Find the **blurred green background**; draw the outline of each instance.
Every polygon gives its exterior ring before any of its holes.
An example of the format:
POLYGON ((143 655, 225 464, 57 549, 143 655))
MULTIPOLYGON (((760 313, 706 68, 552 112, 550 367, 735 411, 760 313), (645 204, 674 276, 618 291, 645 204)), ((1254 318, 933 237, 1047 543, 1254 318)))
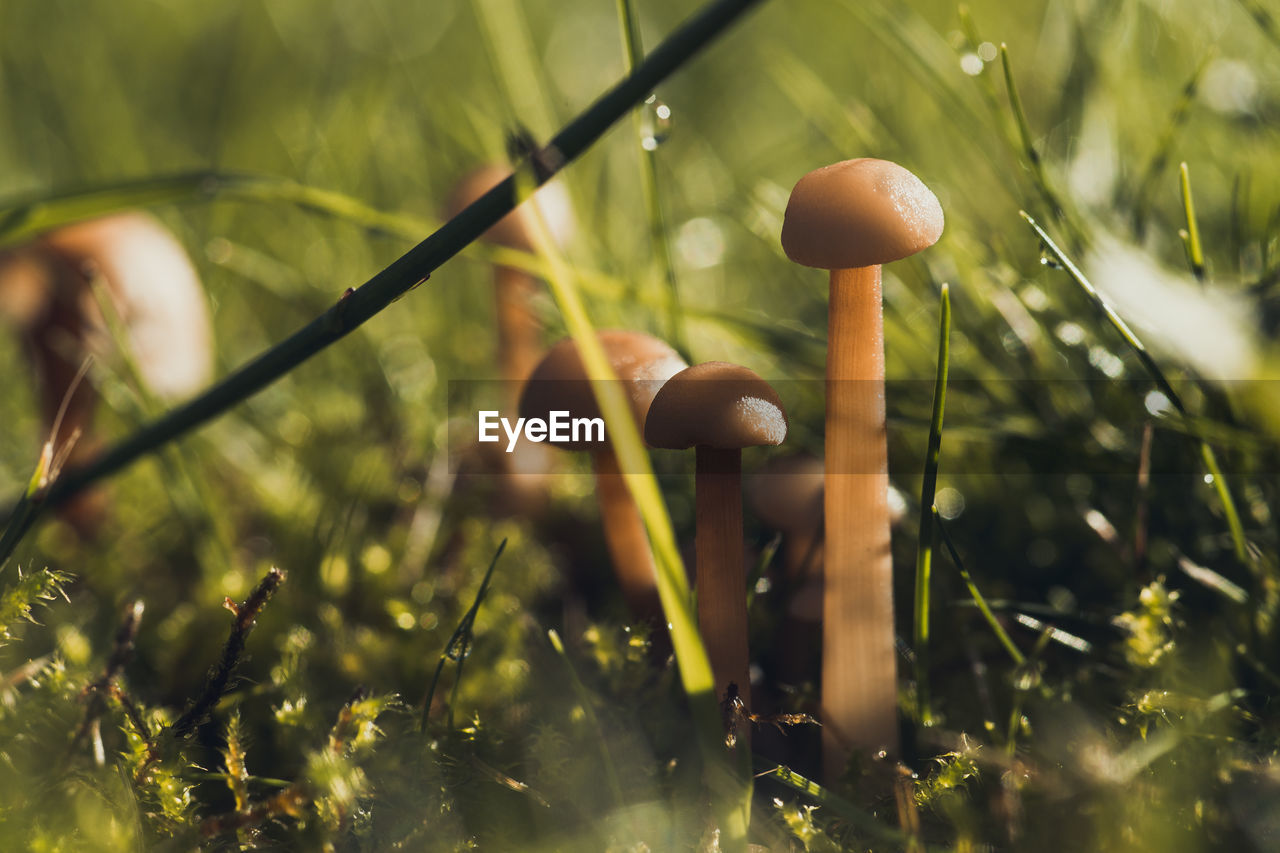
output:
MULTIPOLYGON (((942 454, 939 506, 968 568, 1036 663, 1015 671, 977 615, 948 560, 939 556, 933 692, 947 727, 1005 744, 1006 720, 1057 778, 1028 781, 1027 824, 1100 849, 1209 849, 1226 837, 1260 845, 1277 831, 1237 789, 1279 783, 1269 765, 1278 729, 1265 698, 1280 681, 1272 615, 1277 607, 1275 397, 1268 388, 1280 274, 1280 23, 1259 0, 976 3, 772 0, 659 88, 670 127, 645 106, 563 173, 579 227, 565 247, 596 325, 671 334, 678 323, 692 360, 740 361, 770 380, 821 380, 825 337, 826 276, 786 262, 777 240, 789 188, 812 167, 868 155, 902 162, 936 192, 948 217, 940 245, 885 272, 891 467, 909 512, 895 534, 901 635, 909 637, 910 569, 937 345, 938 286, 949 281, 955 308, 949 405, 942 454), (1219 451, 1251 551, 1241 560, 1187 422, 1152 403, 1150 376, 1116 331, 1043 251, 1018 211, 1035 216, 1133 324, 1219 451), (1113 759, 1150 730, 1192 731, 1182 765, 1142 764, 1140 785, 1114 799, 1115 765, 1063 762, 1087 740, 1113 759), (646 214, 640 158, 649 137, 680 298, 675 311, 646 214), (1209 272, 1197 282, 1185 261, 1178 163, 1187 162, 1209 272), (1041 172, 1032 166, 1011 109, 998 47, 1004 42, 1041 172), (1145 422, 1152 422, 1155 479, 1145 494, 1136 485, 1145 422), (1015 619, 1021 612, 1088 640, 1084 654, 1015 619), (1182 598, 1170 616, 1138 592, 1158 579, 1182 598), (1055 808, 1066 799, 1091 818, 1074 827, 1055 808), (1213 716, 1204 703, 1235 687, 1230 710, 1213 716), (974 660, 991 664, 990 686, 974 690, 974 660), (1135 529, 1147 530, 1145 553, 1135 555, 1135 529), (1112 624, 1128 611, 1141 631, 1112 624)), ((73 731, 82 709, 70 697, 103 666, 123 605, 142 597, 148 608, 127 682, 145 706, 178 708, 197 691, 226 634, 222 597, 243 598, 272 564, 290 573, 252 640, 237 704, 264 753, 255 773, 292 780, 357 684, 415 702, 501 538, 511 538, 480 619, 457 710, 493 721, 494 753, 567 799, 582 795, 564 744, 539 727, 563 687, 543 632, 560 625, 623 744, 648 706, 649 730, 620 762, 645 776, 640 790, 659 792, 681 712, 617 635, 621 608, 604 581, 589 592, 586 641, 558 604, 583 558, 555 535, 450 496, 448 382, 495 377, 490 270, 480 249, 451 262, 364 327, 221 419, 112 481, 113 514, 101 539, 85 544, 53 518, 33 532, 16 562, 74 573, 70 593, 0 651, 0 674, 52 653, 70 672, 54 717, 73 731)), ((255 173, 320 188, 408 218, 401 234, 378 233, 364 216, 328 216, 268 191, 253 199, 218 190, 153 210, 187 247, 208 289, 222 374, 280 340, 432 231, 455 181, 474 166, 503 158, 507 136, 521 127, 542 142, 626 71, 616 7, 609 2, 317 0, 50 2, 0 2, 0 203, 182 172, 255 173)), ((17 497, 44 440, 20 344, 0 337, 0 498, 17 497)), ((999 770, 954 802, 920 782, 939 840, 1008 844, 999 770)), ((161 410, 107 360, 91 374, 102 393, 101 431, 117 437, 161 410)), ((492 820, 486 798, 441 771, 460 805, 448 837, 510 841, 538 820, 492 820)), ((793 430, 786 449, 821 454, 822 384, 785 383, 793 430)), ((691 538, 691 461, 655 456, 678 535, 691 538)), ((697 4, 637 1, 644 45, 653 46, 697 4)), ((757 648, 766 676, 782 601, 758 597, 757 648)), ((588 480, 566 476, 557 499, 594 532, 588 480)), ((586 808, 570 824, 582 839, 612 837, 613 825, 586 808)), ((227 808, 225 787, 197 782, 193 814, 227 808)), ((16 791, 31 768, 12 755, 1 791, 16 791)), ((541 296, 548 343, 564 333, 553 302, 541 296)), ((98 812, 81 803, 82 829, 120 810, 108 796, 98 812)), ((35 806, 6 826, 52 826, 35 806)), ((163 837, 171 823, 139 818, 143 838, 163 837)), ((217 767, 216 734, 204 733, 205 768, 217 767)), ((772 534, 748 519, 754 546, 772 534)))

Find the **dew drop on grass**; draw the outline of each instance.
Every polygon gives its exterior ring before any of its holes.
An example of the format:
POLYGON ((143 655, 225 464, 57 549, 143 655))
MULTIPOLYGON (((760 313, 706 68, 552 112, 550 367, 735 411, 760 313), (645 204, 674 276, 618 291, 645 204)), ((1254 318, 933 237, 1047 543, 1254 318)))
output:
POLYGON ((1040 252, 1040 263, 1043 265, 1052 269, 1064 269, 1062 265, 1056 258, 1052 256, 1047 248, 1042 248, 1040 252))
POLYGON ((1165 394, 1157 390, 1152 390, 1144 397, 1144 405, 1147 411, 1152 415, 1158 417, 1168 415, 1172 410, 1171 402, 1165 394))
POLYGON ((669 137, 671 129, 672 113, 669 106, 651 94, 645 101, 641 108, 641 146, 647 151, 654 151, 669 137))

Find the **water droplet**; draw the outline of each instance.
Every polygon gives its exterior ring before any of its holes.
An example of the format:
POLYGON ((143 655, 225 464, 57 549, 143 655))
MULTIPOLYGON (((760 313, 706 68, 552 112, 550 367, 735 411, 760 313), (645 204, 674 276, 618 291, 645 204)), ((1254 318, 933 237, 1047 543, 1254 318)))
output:
POLYGON ((1042 248, 1040 252, 1040 263, 1043 265, 1052 269, 1064 269, 1063 265, 1054 257, 1052 256, 1047 248, 1042 248))
POLYGON ((1041 673, 1038 666, 1032 665, 1024 665, 1015 672, 1014 681, 1014 686, 1016 690, 1023 691, 1029 691, 1039 686, 1041 682, 1041 673))
POLYGON ((1215 480, 1214 475, 1210 474, 1204 474, 1203 480, 1206 485, 1212 485, 1215 480))
POLYGON ((1157 390, 1153 390, 1148 392, 1144 399, 1144 406, 1149 413, 1154 416, 1166 416, 1172 412, 1172 404, 1165 394, 1157 390))
POLYGON ((641 108, 641 146, 647 151, 655 151, 669 136, 671 131, 672 117, 671 107, 657 99, 655 95, 650 95, 645 101, 641 108))

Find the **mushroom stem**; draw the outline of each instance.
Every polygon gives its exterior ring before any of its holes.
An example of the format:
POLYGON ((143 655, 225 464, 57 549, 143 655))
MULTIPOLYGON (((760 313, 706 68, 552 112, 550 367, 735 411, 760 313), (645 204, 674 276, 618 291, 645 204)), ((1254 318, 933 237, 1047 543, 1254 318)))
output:
MULTIPOLYGON (((744 565, 740 449, 719 449, 698 445, 696 449, 696 581, 698 621, 715 677, 717 697, 723 699, 731 682, 736 683, 739 695, 748 708, 752 707, 750 691, 746 588, 744 565)), ((749 731, 741 731, 739 735, 747 749, 750 744, 749 731)))
POLYGON ((609 449, 593 453, 597 491, 605 540, 625 599, 635 617, 656 625, 664 624, 662 606, 657 592, 656 567, 642 518, 621 472, 614 452, 609 449))
POLYGON ((822 692, 824 776, 829 779, 840 776, 853 750, 896 755, 899 750, 891 556, 884 385, 884 353, 880 265, 831 271, 825 429, 825 572, 822 692))
POLYGON ((541 358, 538 323, 530 304, 537 289, 536 279, 526 271, 498 265, 495 269, 495 305, 498 336, 498 359, 501 378, 507 383, 508 408, 514 412, 518 407, 522 384, 532 372, 541 358))

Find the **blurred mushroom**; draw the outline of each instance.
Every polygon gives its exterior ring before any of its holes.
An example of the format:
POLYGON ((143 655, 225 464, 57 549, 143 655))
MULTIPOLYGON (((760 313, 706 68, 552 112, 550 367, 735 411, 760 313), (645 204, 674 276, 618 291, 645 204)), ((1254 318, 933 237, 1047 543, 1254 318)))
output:
MULTIPOLYGON (((532 309, 532 299, 537 290, 537 279, 527 271, 499 264, 494 266, 494 287, 498 361, 501 378, 507 383, 511 409, 518 401, 518 389, 537 364, 541 353, 540 325, 532 309)), ((567 242, 573 226, 570 207, 562 184, 552 182, 542 187, 533 197, 531 206, 521 205, 505 216, 482 237, 494 245, 532 253, 535 249, 535 217, 540 217, 555 242, 561 244, 567 242)), ((496 165, 485 165, 471 172, 460 181, 449 200, 448 216, 456 215, 510 175, 511 169, 496 165)))
MULTIPOLYGON (((90 429, 98 395, 89 383, 74 384, 88 356, 110 356, 111 338, 101 304, 106 303, 121 323, 128 355, 148 391, 167 399, 192 393, 208 379, 212 368, 211 327, 201 283, 184 249, 164 226, 146 213, 125 212, 60 227, 23 246, 0 254, 0 308, 22 332, 33 364, 45 426, 55 451, 73 465, 91 456, 98 444, 90 429), (53 435, 59 411, 63 415, 53 435)), ((84 535, 91 535, 105 512, 104 494, 97 490, 83 493, 64 504, 60 512, 84 535)))
POLYGON ((793 190, 785 214, 781 240, 788 258, 800 264, 830 270, 825 469, 825 562, 823 671, 822 684, 824 775, 830 779, 841 775, 854 749, 896 755, 899 748, 885 411, 881 265, 916 253, 938 241, 943 228, 943 213, 935 196, 914 174, 891 162, 857 158, 821 168, 802 177, 793 190))
MULTIPOLYGON (((497 264, 494 269, 494 304, 498 368, 503 387, 505 412, 518 409, 520 389, 538 362, 542 351, 541 325, 533 310, 533 300, 538 288, 537 279, 524 269, 497 264)), ((573 231, 572 210, 563 184, 553 181, 541 187, 527 205, 520 205, 492 226, 482 237, 492 245, 534 253, 539 218, 555 244, 567 243, 573 231)), ((480 447, 484 469, 501 472, 504 491, 497 504, 500 509, 526 515, 539 513, 545 501, 545 476, 551 464, 544 446, 523 442, 514 453, 487 453, 480 447)), ((460 181, 449 198, 447 216, 455 216, 510 175, 511 169, 491 163, 473 170, 460 181)))
POLYGON ((752 509, 763 524, 782 534, 781 563, 785 579, 784 587, 790 594, 778 634, 779 679, 795 687, 816 675, 816 662, 820 659, 823 598, 823 549, 822 540, 824 467, 821 460, 805 455, 773 457, 754 476, 747 487, 752 509))
MULTIPOLYGON (((636 618, 662 623, 662 610, 657 591, 654 559, 639 511, 629 491, 606 432, 602 441, 577 441, 551 442, 564 449, 590 452, 593 460, 598 501, 606 542, 625 599, 636 618)), ((551 412, 567 412, 572 418, 602 418, 578 350, 572 339, 565 339, 551 348, 532 373, 520 399, 520 417, 550 420, 551 412)), ((616 375, 625 384, 637 425, 643 424, 651 403, 663 383, 687 365, 667 344, 645 334, 623 331, 601 331, 598 337, 616 375)))
POLYGON ((780 400, 770 385, 748 368, 723 362, 707 362, 680 371, 663 385, 651 404, 645 424, 645 440, 655 448, 696 449, 696 580, 698 621, 715 676, 717 697, 727 697, 732 683, 747 707, 751 708, 746 589, 744 562, 741 475, 741 452, 743 447, 776 446, 786 438, 788 422, 780 400))

